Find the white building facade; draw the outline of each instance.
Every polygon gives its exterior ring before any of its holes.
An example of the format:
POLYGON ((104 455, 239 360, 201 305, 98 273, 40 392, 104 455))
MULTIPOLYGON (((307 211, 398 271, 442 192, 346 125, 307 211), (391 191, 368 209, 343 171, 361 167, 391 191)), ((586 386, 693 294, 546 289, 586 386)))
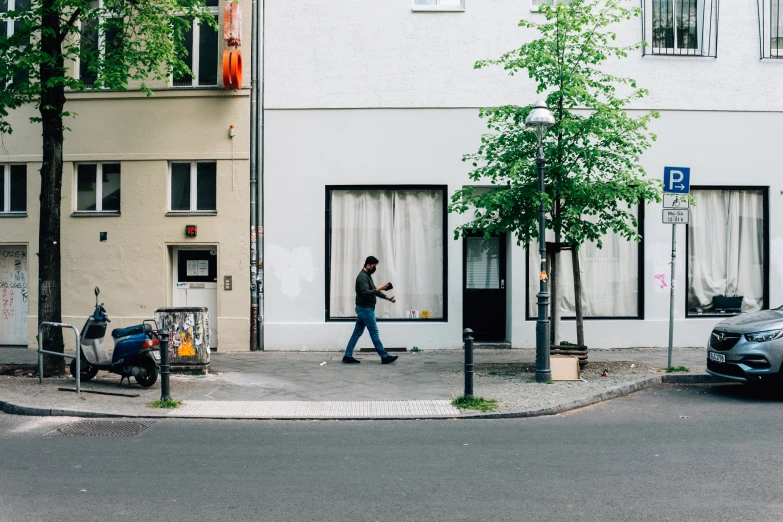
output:
MULTIPOLYGON (((527 105, 541 97, 524 74, 510 77, 497 68, 474 70, 476 60, 499 57, 537 34, 517 27, 519 19, 543 20, 532 0, 392 0, 384 2, 299 0, 267 3, 265 27, 265 111, 264 182, 265 348, 271 350, 344 349, 353 327, 353 281, 368 254, 381 259, 375 283, 393 281, 398 304, 378 303, 381 336, 386 347, 459 348, 464 326, 479 331, 483 340, 505 342, 514 347, 534 347, 537 279, 529 274, 539 254, 525 251, 512 237, 454 239, 454 230, 466 217, 445 210, 453 193, 470 182, 462 155, 476 151, 487 125, 478 116, 478 108, 507 104, 527 105)), ((783 10, 772 0, 664 0, 644 3, 642 17, 616 27, 621 43, 650 42, 647 48, 607 67, 619 75, 636 79, 651 95, 630 110, 661 112, 651 129, 659 137, 642 161, 650 177, 661 178, 665 166, 690 167, 694 201, 690 226, 677 226, 678 259, 675 282, 675 345, 704 346, 714 325, 729 314, 783 305, 783 152, 783 10)), ((667 346, 672 226, 662 224, 660 203, 647 203, 640 209, 641 245, 607 239, 605 249, 583 249, 587 344, 592 348, 667 346)), ((575 341, 574 320, 565 318, 562 339, 575 341)), ((565 317, 572 305, 566 290, 563 305, 565 317)), ((371 346, 367 335, 359 346, 371 346)))

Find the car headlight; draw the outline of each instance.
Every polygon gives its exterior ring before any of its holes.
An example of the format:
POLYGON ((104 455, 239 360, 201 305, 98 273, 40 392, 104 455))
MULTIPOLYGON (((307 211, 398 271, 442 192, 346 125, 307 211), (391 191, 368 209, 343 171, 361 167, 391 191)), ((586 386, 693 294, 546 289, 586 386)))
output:
POLYGON ((779 330, 775 330, 767 331, 745 334, 746 340, 752 342, 766 342, 778 339, 783 337, 783 329, 779 330))

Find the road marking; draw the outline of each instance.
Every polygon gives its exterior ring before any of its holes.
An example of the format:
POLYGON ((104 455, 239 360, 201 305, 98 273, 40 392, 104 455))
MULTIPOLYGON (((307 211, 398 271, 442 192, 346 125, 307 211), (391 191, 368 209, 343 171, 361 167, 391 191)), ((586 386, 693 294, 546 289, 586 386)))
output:
POLYGON ((319 402, 307 401, 185 401, 182 406, 167 413, 171 417, 234 418, 383 418, 410 417, 453 417, 461 414, 448 400, 410 400, 408 401, 323 401, 319 402))

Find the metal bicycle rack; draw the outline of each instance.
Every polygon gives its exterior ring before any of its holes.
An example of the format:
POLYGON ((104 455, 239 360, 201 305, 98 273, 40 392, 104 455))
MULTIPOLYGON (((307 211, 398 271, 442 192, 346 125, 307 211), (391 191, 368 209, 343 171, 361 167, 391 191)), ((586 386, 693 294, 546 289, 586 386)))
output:
POLYGON ((43 383, 43 354, 45 354, 62 357, 68 359, 75 359, 76 363, 76 393, 80 394, 80 333, 77 327, 70 324, 51 322, 40 322, 38 332, 38 357, 39 379, 39 383, 43 383), (43 350, 43 339, 42 332, 44 326, 49 326, 63 328, 69 328, 74 331, 76 339, 76 354, 74 355, 43 350))

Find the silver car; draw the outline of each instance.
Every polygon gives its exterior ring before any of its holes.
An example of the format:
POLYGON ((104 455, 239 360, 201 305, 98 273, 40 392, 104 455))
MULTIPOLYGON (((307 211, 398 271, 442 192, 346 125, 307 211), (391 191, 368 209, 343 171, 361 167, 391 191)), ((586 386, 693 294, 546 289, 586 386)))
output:
POLYGON ((711 334, 708 346, 707 373, 740 382, 756 383, 776 380, 781 376, 781 366, 783 362, 783 307, 772 310, 767 310, 739 315, 719 322, 711 334))

